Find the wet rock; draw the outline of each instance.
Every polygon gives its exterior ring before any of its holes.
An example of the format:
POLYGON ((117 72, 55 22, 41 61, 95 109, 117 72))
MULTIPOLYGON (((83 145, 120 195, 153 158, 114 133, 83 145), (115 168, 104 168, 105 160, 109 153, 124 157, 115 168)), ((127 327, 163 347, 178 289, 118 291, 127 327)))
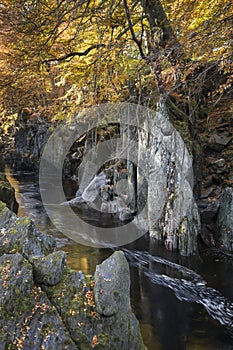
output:
POLYGON ((220 207, 219 212, 217 218, 217 227, 219 232, 220 238, 225 249, 231 252, 233 251, 233 189, 228 187, 224 191, 221 198, 220 203, 220 207))
POLYGON ((51 286, 55 285, 60 282, 61 279, 66 266, 66 256, 65 252, 59 251, 57 251, 43 257, 35 257, 31 259, 31 260, 33 264, 33 268, 34 276, 36 283, 40 284, 51 285, 51 286))
POLYGON ((106 184, 106 176, 103 172, 96 176, 95 176, 93 180, 90 183, 84 190, 82 194, 82 198, 87 202, 93 202, 99 194, 99 190, 102 189, 100 188, 106 184))
POLYGON ((222 158, 221 158, 217 160, 212 163, 212 166, 216 168, 223 167, 224 167, 225 163, 225 160, 222 158))
POLYGON ((201 231, 201 225, 199 213, 197 205, 193 198, 193 202, 188 211, 186 217, 181 221, 180 226, 177 232, 177 236, 180 238, 175 243, 179 246, 179 250, 182 256, 189 256, 191 251, 193 254, 197 253, 197 238, 201 231))
POLYGON ((211 247, 215 246, 214 233, 212 232, 214 232, 213 228, 206 224, 203 224, 202 227, 200 236, 201 236, 203 242, 207 247, 211 247))
MULTIPOLYGON (((139 166, 143 171, 147 180, 148 188, 147 202, 148 220, 148 229, 151 237, 165 241, 168 237, 174 249, 178 249, 182 254, 189 255, 196 252, 196 235, 200 228, 199 224, 200 222, 198 210, 195 209, 196 205, 193 192, 193 168, 194 160, 181 136, 172 125, 170 121, 166 105, 161 101, 155 116, 147 118, 145 129, 151 130, 150 138, 148 140, 148 132, 139 131, 139 151, 138 160, 139 166), (182 225, 182 234, 177 234, 180 230, 182 225)), ((199 192, 200 168, 196 165, 196 191, 199 192)), ((142 182, 139 175, 138 183, 142 182)), ((187 142, 191 142, 191 135, 187 142)), ((196 154, 196 163, 198 158, 196 154)))
POLYGON ((203 187, 206 188, 210 186, 214 183, 214 179, 212 175, 210 176, 208 176, 208 177, 203 184, 203 187))

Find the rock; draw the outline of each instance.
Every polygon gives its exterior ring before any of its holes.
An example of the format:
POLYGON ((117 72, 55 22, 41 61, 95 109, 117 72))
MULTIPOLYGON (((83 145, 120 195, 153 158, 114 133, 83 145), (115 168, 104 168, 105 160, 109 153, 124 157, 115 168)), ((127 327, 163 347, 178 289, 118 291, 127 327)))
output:
POLYGON ((5 202, 8 208, 16 213, 17 213, 18 209, 18 204, 15 197, 15 192, 14 190, 7 179, 4 173, 5 171, 5 164, 1 156, 0 157, 0 201, 5 202))
POLYGON ((217 228, 219 232, 220 239, 225 249, 230 252, 233 252, 233 189, 228 187, 224 191, 221 198, 220 203, 220 207, 219 212, 217 218, 217 228))
POLYGON ((120 211, 119 215, 119 219, 122 221, 125 221, 131 219, 132 219, 132 214, 130 208, 124 208, 120 211))
POLYGON ((207 189, 203 192, 202 193, 200 199, 205 199, 209 197, 212 193, 214 190, 214 189, 215 188, 211 187, 207 189))
POLYGON ((16 131, 14 135, 14 151, 11 155, 11 162, 12 167, 18 170, 37 170, 39 167, 39 159, 42 152, 44 146, 48 138, 51 131, 48 124, 48 119, 39 121, 39 120, 34 121, 30 121, 30 118, 24 121, 20 121, 20 115, 16 123, 18 123, 16 131))
POLYGON ((212 166, 216 167, 214 168, 224 167, 225 163, 225 159, 221 158, 217 160, 212 163, 212 166))
POLYGON ((51 236, 46 235, 42 234, 32 222, 32 221, 27 218, 19 218, 6 207, 7 206, 0 201, 0 225, 1 229, 0 242, 0 255, 7 253, 20 252, 23 256, 29 260, 34 256, 39 256, 41 257, 53 251, 55 246, 55 239, 51 236))
POLYGON ((127 350, 146 350, 143 344, 139 328, 139 324, 131 310, 129 293, 130 287, 129 267, 123 253, 119 251, 115 253, 97 267, 94 279, 86 276, 80 271, 79 272, 68 270, 64 272, 61 282, 55 286, 42 286, 49 298, 61 315, 63 321, 69 331, 74 342, 80 350, 92 350, 93 339, 98 342, 97 349, 114 350, 124 349, 127 350))
POLYGON ((57 311, 43 291, 34 284, 32 269, 31 265, 20 253, 14 254, 5 254, 0 257, 0 307, 1 311, 0 324, 0 344, 1 349, 7 349, 14 348, 28 350, 54 349, 61 350, 67 349, 72 350, 77 350, 77 346, 75 345, 63 323, 57 311))
POLYGON ((13 348, 28 350, 54 349, 61 350, 92 350, 95 343, 96 349, 115 350, 121 349, 146 350, 143 344, 138 322, 132 312, 130 304, 130 280, 128 264, 122 252, 116 252, 107 260, 102 263, 98 268, 95 292, 93 291, 94 281, 91 276, 87 277, 81 271, 77 272, 67 269, 65 265, 65 253, 61 251, 54 251, 54 239, 42 234, 27 218, 20 219, 6 207, 7 206, 0 201, 0 237, 1 241, 0 252, 0 349, 8 349, 13 348), (99 300, 103 290, 105 300, 99 300), (107 317, 102 313, 102 309, 110 316, 107 317), (95 301, 95 294, 100 297, 95 301), (107 287, 103 283, 107 283, 107 287))
POLYGON ((214 182, 213 176, 211 176, 213 175, 209 176, 203 184, 203 187, 206 188, 212 185, 214 182))
POLYGON ((66 256, 65 252, 59 251, 57 251, 43 257, 33 257, 31 260, 33 264, 33 268, 34 276, 36 283, 40 284, 51 285, 51 286, 55 285, 60 282, 61 279, 66 266, 66 256))
POLYGON ((117 251, 112 256, 96 267, 96 271, 94 276, 95 282, 95 286, 94 291, 97 310, 100 314, 106 316, 110 316, 114 315, 120 311, 126 312, 130 308, 129 291, 130 286, 129 273, 129 267, 123 252, 117 251))
POLYGON ((227 137, 223 135, 220 136, 216 134, 210 137, 209 142, 206 146, 206 150, 209 151, 219 152, 231 142, 232 138, 233 137, 227 137))
POLYGON ((99 194, 99 190, 102 189, 100 188, 106 184, 106 176, 103 172, 96 176, 95 176, 93 180, 90 183, 85 189, 82 194, 82 198, 87 202, 93 202, 99 194))
MULTIPOLYGON (((146 120, 149 125, 146 128, 152 131, 148 142, 148 132, 139 131, 139 143, 138 166, 143 170, 148 186, 147 204, 148 218, 148 230, 151 237, 164 241, 168 237, 174 249, 178 249, 183 254, 188 255, 193 254, 197 251, 196 246, 197 233, 200 229, 200 220, 193 193, 193 164, 194 160, 181 136, 172 125, 169 119, 167 108, 163 102, 161 102, 156 113, 146 120), (182 236, 177 234, 182 226, 182 236)), ((142 183, 140 176, 138 176, 138 193, 140 193, 139 185, 142 183)))
POLYGON ((215 246, 214 234, 213 233, 213 228, 210 228, 209 225, 205 224, 203 224, 202 227, 200 236, 201 236, 203 242, 207 247, 211 247, 215 246))
POLYGON ((207 224, 213 220, 216 216, 219 208, 219 204, 218 202, 214 200, 211 202, 210 203, 207 199, 204 203, 204 201, 198 203, 199 205, 200 212, 201 218, 201 222, 203 223, 207 223, 207 224))
MULTIPOLYGON (((197 253, 197 238, 201 231, 201 226, 200 217, 197 205, 193 198, 193 202, 190 206, 186 216, 181 222, 176 236, 179 236, 179 240, 175 241, 175 244, 179 244, 179 250, 181 255, 186 256, 190 255, 190 251, 193 254, 197 253)), ((174 235, 173 237, 173 242, 174 240, 174 235)))

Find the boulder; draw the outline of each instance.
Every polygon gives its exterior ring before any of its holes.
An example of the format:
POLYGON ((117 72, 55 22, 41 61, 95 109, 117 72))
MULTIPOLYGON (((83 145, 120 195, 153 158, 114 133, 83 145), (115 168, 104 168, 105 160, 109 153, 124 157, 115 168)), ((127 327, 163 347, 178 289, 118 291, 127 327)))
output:
POLYGON ((40 257, 33 257, 31 260, 33 264, 33 268, 34 276, 36 283, 40 284, 51 285, 51 286, 55 285, 60 282, 61 279, 66 266, 66 256, 65 252, 61 251, 56 251, 46 256, 40 257))
POLYGON ((129 267, 123 252, 117 251, 112 256, 96 267, 96 271, 94 276, 95 280, 95 289, 94 287, 96 305, 98 313, 104 316, 111 316, 116 314, 120 311, 124 312, 128 311, 130 307, 129 292, 130 286, 129 271, 129 267))
POLYGON ((54 349, 61 350, 67 349, 72 350, 77 350, 77 346, 75 345, 63 323, 55 307, 52 305, 47 296, 41 289, 34 284, 32 269, 31 265, 20 253, 14 254, 5 254, 0 257, 0 307, 1 311, 0 324, 0 344, 1 349, 8 349, 12 348, 28 350, 54 349))
POLYGON ((0 237, 0 255, 6 253, 10 253, 19 252, 26 258, 30 261, 31 258, 35 256, 39 256, 41 257, 52 252, 55 247, 55 239, 51 236, 46 235, 41 233, 29 218, 19 218, 13 213, 8 209, 4 203, 0 202, 0 228, 1 232, 0 237))

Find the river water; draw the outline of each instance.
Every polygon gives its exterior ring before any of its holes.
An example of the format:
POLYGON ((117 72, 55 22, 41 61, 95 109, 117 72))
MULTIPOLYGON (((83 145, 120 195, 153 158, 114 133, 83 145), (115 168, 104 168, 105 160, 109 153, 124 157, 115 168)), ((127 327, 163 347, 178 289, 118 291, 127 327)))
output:
MULTIPOLYGON (((221 257, 211 257, 203 259, 196 257, 185 258, 174 252, 167 252, 158 242, 149 239, 148 235, 145 236, 127 246, 122 247, 130 264, 131 276, 131 301, 133 309, 139 321, 144 341, 149 350, 228 350, 233 349, 233 265, 232 260, 221 257)), ((29 216, 42 231, 53 235, 56 239, 58 248, 66 251, 68 266, 77 270, 81 270, 87 274, 94 274, 96 265, 100 263, 112 253, 112 249, 99 249, 81 245, 72 241, 55 229, 49 220, 42 206, 37 178, 31 173, 13 173, 8 168, 6 175, 15 189, 19 207, 19 216, 29 216)), ((73 192, 73 182, 66 182, 66 188, 70 190, 70 196, 73 192)))

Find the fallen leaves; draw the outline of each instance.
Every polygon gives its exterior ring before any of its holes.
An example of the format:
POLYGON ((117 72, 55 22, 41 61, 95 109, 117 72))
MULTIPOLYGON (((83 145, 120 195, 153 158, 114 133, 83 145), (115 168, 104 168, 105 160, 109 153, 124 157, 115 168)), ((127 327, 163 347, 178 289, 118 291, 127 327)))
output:
POLYGON ((98 339, 96 335, 94 335, 92 340, 91 344, 93 348, 99 344, 98 339))

